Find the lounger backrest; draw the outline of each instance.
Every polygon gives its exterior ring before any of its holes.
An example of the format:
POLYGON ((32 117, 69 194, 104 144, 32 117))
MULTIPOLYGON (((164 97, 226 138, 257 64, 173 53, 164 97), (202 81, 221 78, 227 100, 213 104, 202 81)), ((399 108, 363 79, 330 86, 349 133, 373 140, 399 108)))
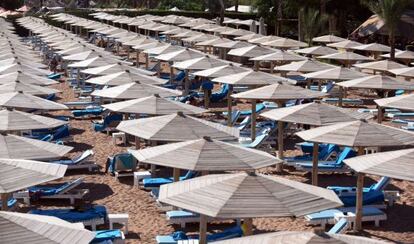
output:
POLYGON ((224 84, 221 86, 221 90, 217 92, 213 92, 210 97, 210 101, 213 102, 217 102, 221 100, 226 97, 229 91, 229 86, 228 84, 224 84))
POLYGON ((176 76, 174 80, 177 81, 182 81, 185 77, 185 71, 180 71, 176 76))
POLYGON ((68 125, 64 125, 60 127, 55 131, 55 133, 53 135, 53 140, 55 140, 67 137, 70 135, 69 128, 69 126, 68 125))
POLYGON ((260 135, 258 135, 252 143, 250 143, 249 147, 253 147, 254 148, 260 145, 261 144, 268 138, 270 129, 269 130, 268 128, 263 131, 262 131, 260 135))
POLYGON ((336 164, 338 165, 343 164, 343 161, 348 158, 356 156, 356 154, 354 150, 353 149, 349 147, 345 147, 338 157, 335 163, 336 164))
POLYGON ((333 155, 331 154, 339 151, 339 147, 337 145, 333 144, 329 144, 325 147, 323 147, 323 148, 319 154, 319 159, 322 160, 327 160, 329 156, 333 155))
POLYGON ((251 122, 251 118, 250 116, 246 116, 240 123, 239 125, 235 126, 236 127, 240 130, 244 130, 251 122))
POLYGON ((114 169, 117 171, 124 170, 128 170, 132 169, 132 170, 136 168, 136 161, 135 157, 131 156, 133 155, 128 153, 124 153, 122 154, 118 154, 114 156, 114 169))
POLYGON ((192 178, 196 176, 197 172, 195 171, 193 171, 189 170, 182 179, 183 180, 191 179, 192 178))
POLYGON ((218 233, 208 235, 206 239, 210 242, 216 241, 229 239, 233 238, 240 237, 243 235, 243 231, 240 226, 235 226, 237 227, 230 228, 218 233))
POLYGON ((94 154, 95 153, 91 150, 87 150, 73 158, 73 163, 75 163, 75 164, 85 160, 94 154))
POLYGON ((241 113, 240 110, 235 110, 237 111, 232 112, 231 120, 231 124, 233 124, 237 121, 240 116, 241 113))
POLYGON ((333 234, 340 234, 344 232, 347 228, 349 224, 346 218, 341 218, 329 231, 328 233, 333 234))
POLYGON ((370 187, 370 190, 379 191, 380 191, 384 190, 387 185, 388 185, 391 180, 391 178, 387 177, 382 177, 378 182, 370 187))
POLYGON ((81 178, 79 178, 73 181, 68 182, 60 187, 56 189, 56 194, 61 194, 69 191, 73 189, 79 185, 83 182, 83 179, 81 178))

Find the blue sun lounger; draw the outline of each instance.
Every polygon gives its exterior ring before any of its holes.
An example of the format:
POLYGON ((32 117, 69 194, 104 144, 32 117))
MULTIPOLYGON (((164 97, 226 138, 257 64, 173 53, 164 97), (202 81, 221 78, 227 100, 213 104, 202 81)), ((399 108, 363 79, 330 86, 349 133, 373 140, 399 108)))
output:
POLYGON ((246 116, 240 123, 234 126, 236 128, 237 128, 241 131, 245 129, 250 125, 251 121, 251 116, 246 116))
POLYGON ((345 232, 349 227, 350 224, 346 218, 342 218, 327 232, 330 234, 341 234, 345 232))
POLYGON ((105 117, 102 122, 93 121, 93 127, 94 131, 99 132, 106 130, 111 127, 113 127, 121 121, 122 121, 123 117, 122 114, 115 113, 117 114, 110 114, 106 116, 105 117))
MULTIPOLYGON (((306 221, 313 225, 322 225, 323 229, 328 224, 335 225, 335 215, 337 214, 346 213, 355 214, 355 207, 346 207, 344 208, 332 209, 326 210, 319 212, 306 215, 305 216, 306 221)), ((365 222, 370 221, 374 221, 376 226, 379 226, 379 222, 387 219, 387 215, 379 209, 374 207, 367 206, 362 208, 363 216, 362 221, 365 222)))
MULTIPOLYGON (((230 239, 233 238, 240 237, 243 235, 243 231, 240 226, 237 226, 224 230, 221 232, 207 235, 207 242, 211 242, 230 239)), ((156 242, 159 244, 176 244, 181 240, 197 240, 199 236, 187 236, 184 232, 178 231, 170 235, 160 236, 161 235, 156 236, 156 242)))
MULTIPOLYGON (((326 161, 330 158, 331 158, 333 154, 337 154, 340 150, 339 146, 332 144, 326 144, 326 146, 323 146, 321 150, 319 150, 318 159, 322 161, 326 161)), ((304 155, 292 157, 287 157, 283 159, 285 160, 287 165, 295 166, 296 164, 301 162, 302 161, 311 161, 313 157, 312 154, 304 154, 304 155)))
POLYGON ((239 145, 248 148, 256 148, 260 146, 268 139, 271 128, 265 128, 257 134, 255 140, 250 143, 243 144, 243 143, 239 145))
MULTIPOLYGON (((162 185, 172 183, 174 182, 174 180, 171 176, 170 178, 149 178, 143 179, 142 184, 144 188, 148 189, 157 188, 161 186, 162 185)), ((181 181, 193 178, 197 175, 197 172, 195 171, 190 171, 190 170, 183 176, 179 177, 180 182, 181 181)))
POLYGON ((116 178, 124 176, 129 176, 134 174, 132 172, 136 170, 137 165, 137 161, 134 156, 130 153, 120 153, 108 158, 106 163, 105 172, 108 173, 114 174, 116 178))
POLYGON ((56 80, 60 79, 61 75, 60 73, 53 73, 51 74, 50 74, 46 77, 50 79, 56 80))
POLYGON ((73 116, 76 118, 88 116, 98 116, 100 115, 104 112, 104 108, 99 106, 94 106, 87 108, 83 109, 73 110, 71 111, 73 116))
MULTIPOLYGON (((348 158, 356 156, 356 152, 352 150, 353 149, 349 147, 345 147, 343 151, 339 154, 336 160, 337 161, 327 161, 319 162, 318 165, 318 171, 325 172, 339 172, 347 170, 344 166, 344 164, 343 160, 344 160, 348 158)), ((300 163, 296 163, 296 169, 304 171, 311 171, 313 166, 313 162, 302 162, 300 163)))
POLYGON ((107 212, 105 206, 100 205, 96 205, 84 210, 77 210, 72 208, 60 209, 45 209, 43 210, 39 209, 35 210, 31 210, 29 213, 48 216, 53 216, 72 223, 77 223, 81 222, 86 226, 91 226, 92 230, 96 230, 96 225, 104 224, 107 217, 107 212))
MULTIPOLYGON (((351 105, 356 106, 362 105, 364 104, 363 100, 359 99, 343 98, 342 103, 343 101, 343 104, 351 105)), ((339 101, 339 99, 337 98, 323 98, 322 101, 329 104, 337 104, 339 101)))
MULTIPOLYGON (((314 143, 310 142, 300 142, 302 143, 297 143, 296 146, 298 148, 305 154, 311 154, 313 153, 313 149, 314 143)), ((318 151, 319 152, 320 152, 327 148, 329 144, 319 144, 318 151)))
POLYGON ((104 244, 117 243, 117 241, 121 241, 125 239, 124 233, 120 230, 97 230, 99 231, 94 231, 94 232, 96 235, 94 239, 89 243, 93 244, 104 244))
POLYGON ((83 182, 83 178, 78 178, 78 179, 64 183, 43 185, 35 186, 28 188, 28 190, 16 192, 13 196, 17 199, 23 199, 26 204, 30 205, 30 200, 47 199, 69 199, 72 206, 76 199, 82 199, 90 191, 87 189, 74 189, 77 187, 83 182))
MULTIPOLYGON (((13 198, 9 198, 7 202, 7 206, 9 210, 14 208, 15 206, 16 208, 17 200, 18 199, 13 198)), ((2 202, 0 199, 0 210, 3 210, 1 209, 2 207, 2 202)))
POLYGON ((40 135, 36 136, 42 141, 45 141, 50 142, 54 141, 58 144, 63 144, 62 139, 67 139, 71 136, 70 135, 69 125, 66 124, 58 128, 52 133, 44 135, 40 135))
POLYGON ((90 172, 92 169, 97 167, 98 166, 94 163, 90 162, 88 159, 94 155, 94 154, 93 150, 87 150, 79 154, 72 159, 50 161, 50 163, 53 163, 67 165, 69 170, 70 169, 81 169, 88 168, 90 172))
MULTIPOLYGON (((378 182, 374 184, 369 187, 363 187, 363 205, 379 205, 383 204, 384 200, 388 201, 389 205, 392 205, 397 199, 398 201, 399 196, 398 192, 394 191, 384 191, 384 190, 391 180, 389 177, 382 177, 378 182)), ((342 201, 346 207, 349 206, 356 206, 356 187, 327 186, 327 188, 334 191, 342 201)))

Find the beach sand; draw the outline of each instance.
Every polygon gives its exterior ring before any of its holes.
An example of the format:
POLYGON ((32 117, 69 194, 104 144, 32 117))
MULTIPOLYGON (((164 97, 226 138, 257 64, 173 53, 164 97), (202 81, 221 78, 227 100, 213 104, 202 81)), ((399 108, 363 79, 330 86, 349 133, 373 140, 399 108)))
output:
MULTIPOLYGON (((126 177, 119 182, 113 176, 103 173, 106 160, 108 156, 121 152, 125 152, 128 146, 114 145, 112 138, 104 133, 98 133, 93 131, 91 119, 71 119, 70 124, 73 141, 66 144, 75 147, 69 157, 90 148, 95 152, 94 161, 101 166, 100 172, 90 173, 86 171, 68 171, 63 180, 73 179, 80 177, 84 177, 84 183, 80 188, 87 188, 91 191, 86 198, 88 202, 105 205, 110 213, 129 213, 129 233, 126 237, 126 243, 154 243, 156 234, 168 234, 176 230, 182 230, 179 226, 170 226, 162 212, 158 209, 154 200, 150 197, 149 192, 133 186, 132 177, 126 177)), ((361 234, 369 237, 404 243, 414 243, 414 184, 407 181, 400 181, 394 180, 388 188, 401 191, 401 200, 387 210, 388 220, 381 223, 379 228, 370 223, 363 223, 364 230, 361 234)), ((255 233, 259 233, 271 231, 296 230, 311 230, 315 227, 307 225, 303 217, 298 218, 260 218, 254 219, 255 233)), ((356 177, 349 174, 319 174, 320 186, 337 185, 343 185, 352 186, 356 185, 356 177)), ((52 87, 63 91, 59 96, 58 102, 72 101, 76 100, 72 89, 65 83, 61 83, 52 87)), ((290 169, 285 169, 284 173, 279 176, 303 182, 310 183, 310 175, 290 169)), ((34 202, 34 206, 44 208, 60 206, 67 206, 68 202, 50 201, 42 201, 42 205, 37 206, 38 202, 34 202)), ((230 220, 224 223, 212 223, 208 225, 210 231, 218 231, 233 224, 230 220)), ((198 224, 188 224, 184 231, 196 233, 198 228, 198 224)), ((274 168, 270 167, 259 171, 268 174, 276 174, 274 168)), ((367 186, 373 183, 379 177, 367 177, 365 182, 367 186)), ((294 155, 298 153, 290 143, 287 155, 294 155)), ((70 115, 70 111, 52 113, 63 115, 70 115)), ((107 225, 101 228, 108 228, 107 225)), ((351 230, 348 234, 353 234, 351 230)))

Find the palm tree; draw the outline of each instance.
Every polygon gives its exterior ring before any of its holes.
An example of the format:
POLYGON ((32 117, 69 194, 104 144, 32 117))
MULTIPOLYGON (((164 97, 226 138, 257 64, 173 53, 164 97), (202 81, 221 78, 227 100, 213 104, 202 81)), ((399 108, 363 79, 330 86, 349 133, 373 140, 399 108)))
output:
POLYGON ((302 7, 300 16, 303 17, 299 20, 301 23, 301 30, 303 31, 305 38, 310 46, 311 43, 313 38, 314 37, 315 37, 326 23, 328 19, 328 15, 320 14, 320 11, 312 8, 307 8, 306 10, 302 7))
POLYGON ((363 5, 364 4, 373 12, 380 18, 384 21, 385 26, 388 32, 388 39, 390 47, 391 47, 390 58, 392 61, 395 57, 395 37, 401 17, 409 5, 414 2, 411 0, 362 0, 363 5))

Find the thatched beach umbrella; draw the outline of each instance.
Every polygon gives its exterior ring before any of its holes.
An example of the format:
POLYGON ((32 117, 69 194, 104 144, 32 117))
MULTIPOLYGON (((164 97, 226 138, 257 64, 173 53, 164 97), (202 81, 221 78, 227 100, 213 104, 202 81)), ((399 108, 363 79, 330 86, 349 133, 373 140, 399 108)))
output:
POLYGON ((342 63, 347 67, 350 67, 350 65, 355 63, 359 61, 371 61, 374 59, 373 58, 365 56, 351 52, 339 52, 337 53, 320 56, 316 57, 319 59, 325 59, 334 60, 338 61, 342 63))
MULTIPOLYGON (((401 60, 402 61, 407 65, 414 60, 414 52, 412 51, 405 50, 403 51, 397 51, 395 54, 395 59, 401 60)), ((390 58, 390 54, 383 54, 385 55, 381 55, 381 57, 390 58)))
POLYGON ((55 217, 21 213, 0 211, 0 234, 2 237, 2 242, 9 243, 24 243, 29 241, 33 243, 57 243, 68 244, 72 243, 87 244, 95 238, 95 233, 85 229, 83 223, 70 223, 55 217))
POLYGON ((178 112, 180 111, 185 114, 198 114, 203 113, 209 111, 204 109, 194 106, 176 101, 169 99, 160 97, 160 96, 156 94, 151 96, 135 99, 114 103, 103 105, 103 107, 111 111, 123 113, 143 114, 158 115, 165 115, 178 112))
POLYGON ((281 38, 267 42, 261 43, 263 45, 272 47, 280 49, 287 49, 303 47, 307 47, 309 45, 305 43, 295 40, 288 38, 281 38))
POLYGON ((133 120, 123 121, 117 126, 117 129, 124 132, 147 140, 173 142, 198 139, 207 136, 211 137, 212 139, 225 140, 236 140, 239 136, 239 130, 216 123, 183 114, 181 111, 173 114, 167 115, 133 120))
POLYGON ((259 244, 274 244, 278 243, 289 244, 332 244, 336 243, 337 244, 391 244, 388 242, 373 239, 366 237, 362 237, 351 235, 337 234, 333 234, 322 232, 321 233, 315 232, 291 231, 280 231, 278 232, 274 232, 261 234, 239 238, 234 238, 227 240, 215 242, 218 244, 249 244, 254 243, 259 244))
POLYGON ((96 90, 90 94, 93 96, 116 99, 134 99, 138 98, 147 97, 154 94, 158 94, 162 97, 180 96, 181 92, 177 90, 174 90, 153 85, 136 82, 132 82, 130 83, 100 90, 96 90))
POLYGON ((344 41, 346 41, 346 39, 336 36, 332 34, 328 34, 330 35, 326 35, 315 37, 311 40, 314 42, 325 43, 336 43, 344 41))
POLYGON ((0 84, 10 83, 11 82, 20 81, 21 83, 34 85, 43 86, 54 85, 52 84, 56 84, 60 83, 56 81, 48 78, 34 75, 28 73, 24 73, 21 71, 16 71, 18 72, 13 72, 1 75, 0 76, 0 84))
MULTIPOLYGON (((243 72, 224 76, 215 78, 211 81, 228 84, 230 85, 228 94, 227 98, 228 110, 228 125, 230 126, 231 121, 232 107, 232 96, 231 96, 234 84, 235 85, 261 86, 265 85, 272 84, 276 83, 280 81, 285 82, 290 82, 294 83, 292 80, 278 76, 272 75, 267 73, 254 71, 252 70, 243 72)), ((252 105, 252 109, 253 113, 252 112, 253 123, 255 123, 255 115, 254 111, 256 110, 256 106, 255 101, 252 105)), ((255 132, 252 126, 252 133, 253 131, 252 138, 256 137, 255 136, 255 132)))
POLYGON ((268 36, 262 36, 260 37, 247 40, 247 42, 254 44, 263 44, 263 43, 275 40, 282 38, 282 37, 270 35, 268 36))
POLYGON ((290 52, 282 51, 282 50, 276 52, 256 57, 252 58, 249 59, 253 61, 254 61, 256 65, 255 66, 256 71, 258 71, 259 67, 259 63, 258 62, 262 61, 266 62, 270 62, 270 73, 273 73, 273 71, 275 64, 282 64, 295 61, 301 61, 306 60, 308 59, 304 57, 290 52))
POLYGON ((227 42, 223 42, 214 44, 213 47, 219 49, 219 58, 223 59, 227 59, 227 52, 230 50, 234 49, 234 50, 242 48, 252 47, 252 45, 246 42, 242 41, 229 41, 227 42))
MULTIPOLYGON (((289 100, 304 99, 312 99, 324 96, 327 94, 318 92, 296 86, 289 85, 285 83, 279 82, 278 83, 258 88, 243 92, 233 95, 233 98, 240 99, 245 99, 250 100, 254 105, 257 100, 271 101, 275 101, 278 105, 279 108, 284 107, 285 102, 289 100)), ((278 157, 283 160, 283 153, 284 149, 283 142, 283 136, 284 130, 282 121, 278 121, 278 139, 277 137, 278 145, 278 157)), ((255 105, 252 108, 252 134, 255 133, 255 120, 256 115, 255 110, 255 105)), ((254 139, 253 135, 251 139, 254 139)))
POLYGON ((383 72, 387 72, 393 69, 406 68, 408 67, 390 60, 384 60, 380 61, 377 61, 365 63, 357 64, 352 65, 360 69, 364 69, 373 70, 375 75, 376 70, 377 71, 383 72))
POLYGON ((376 43, 369 43, 371 44, 367 44, 359 46, 352 47, 350 48, 356 50, 365 51, 371 53, 375 56, 373 57, 376 58, 380 55, 379 54, 386 52, 390 52, 391 50, 392 49, 388 46, 382 44, 376 43))
POLYGON ((354 47, 363 45, 364 44, 355 41, 349 40, 345 40, 343 41, 327 44, 328 47, 333 47, 338 49, 342 49, 349 50, 354 47))
POLYGON ((252 223, 251 218, 260 217, 280 217, 301 216, 311 213, 331 208, 342 206, 342 203, 333 191, 294 181, 279 177, 250 173, 238 173, 234 174, 224 174, 208 175, 161 186, 160 188, 159 201, 198 213, 200 213, 200 244, 206 244, 207 216, 218 218, 244 218, 248 225, 247 232, 251 235, 252 223))
POLYGON ((33 67, 26 63, 22 63, 18 62, 16 63, 12 63, 14 64, 0 66, 0 74, 6 74, 8 73, 22 71, 20 72, 24 73, 41 76, 46 76, 50 74, 51 72, 47 70, 34 67, 33 67))
POLYGON ((414 67, 405 67, 407 68, 403 68, 393 69, 389 70, 389 72, 397 76, 400 76, 408 78, 406 79, 414 78, 414 67))
POLYGON ((50 110, 61 110, 68 109, 68 107, 64 105, 45 99, 31 95, 20 92, 12 92, 10 93, 4 93, 0 94, 0 107, 16 108, 21 109, 29 109, 50 110))
POLYGON ((231 55, 241 57, 253 58, 256 57, 272 53, 278 51, 275 49, 254 45, 250 45, 250 46, 239 48, 233 49, 231 50, 226 54, 231 55))
POLYGON ((320 71, 334 68, 336 66, 330 65, 325 63, 310 59, 306 60, 294 62, 291 62, 291 63, 275 67, 274 70, 286 73, 287 72, 294 72, 307 73, 320 71))
POLYGON ((35 85, 23 83, 19 81, 13 81, 15 82, 11 82, 0 85, 0 93, 21 92, 32 95, 44 96, 52 94, 59 93, 60 91, 58 90, 46 87, 35 85))
POLYGON ((242 41, 246 41, 256 39, 260 37, 264 37, 263 36, 262 34, 251 33, 253 34, 248 34, 240 36, 234 38, 234 40, 242 41))
POLYGON ((16 159, 6 159, 2 158, 0 161, 0 191, 2 203, 2 209, 7 210, 8 193, 10 193, 29 187, 47 182, 53 180, 58 179, 63 177, 66 171, 67 166, 58 164, 46 163, 36 161, 16 159))
POLYGON ((157 77, 149 76, 143 74, 131 72, 130 70, 126 70, 124 71, 118 72, 106 75, 95 77, 85 80, 85 83, 87 83, 104 86, 116 86, 128 84, 135 82, 139 82, 143 84, 162 85, 169 81, 157 77))
POLYGON ((11 132, 27 130, 54 128, 61 126, 68 123, 68 122, 47 117, 10 109, 4 109, 0 111, 0 131, 4 132, 6 131, 11 132))
MULTIPOLYGON (((304 140, 319 143, 327 143, 359 148, 358 149, 358 154, 362 156, 364 147, 386 147, 398 145, 402 146, 414 144, 414 133, 392 127, 374 123, 370 123, 364 120, 359 121, 338 123, 337 124, 325 126, 296 133, 300 137, 304 140)), ((361 230, 362 208, 362 194, 364 174, 358 174, 357 186, 356 217, 355 230, 361 230)))
POLYGON ((403 95, 386 98, 374 100, 377 105, 381 108, 393 108, 405 110, 409 110, 414 111, 414 94, 405 94, 407 95, 403 95))
POLYGON ((249 71, 249 69, 238 66, 233 64, 234 63, 230 63, 225 65, 211 68, 203 70, 198 71, 193 73, 194 76, 198 76, 202 77, 213 78, 230 75, 249 71))

